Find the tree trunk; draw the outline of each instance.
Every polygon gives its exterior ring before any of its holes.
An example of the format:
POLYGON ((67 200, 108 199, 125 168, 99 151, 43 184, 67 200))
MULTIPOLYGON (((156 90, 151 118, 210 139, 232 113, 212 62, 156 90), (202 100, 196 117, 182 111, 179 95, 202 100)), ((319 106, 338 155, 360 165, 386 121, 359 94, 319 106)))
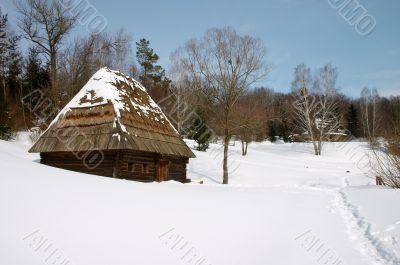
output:
POLYGON ((223 167, 223 184, 228 184, 228 153, 229 139, 229 135, 228 130, 229 129, 225 128, 224 139, 224 150, 223 167))
POLYGON ((310 139, 313 145, 315 154, 317 156, 319 155, 319 151, 317 150, 319 150, 318 146, 317 141, 315 138, 313 133, 311 132, 313 131, 309 131, 309 134, 311 139, 310 139))
POLYGON ((242 146, 242 156, 246 156, 247 154, 248 142, 243 140, 241 140, 242 146))
POLYGON ((315 155, 318 156, 319 154, 318 150, 318 146, 315 140, 314 139, 310 140, 312 141, 314 149, 315 155))
POLYGON ((318 147, 317 145, 318 150, 318 154, 316 155, 320 156, 322 151, 322 142, 320 139, 318 142, 318 147))
MULTIPOLYGON (((7 103, 8 99, 7 93, 6 82, 5 78, 2 79, 3 93, 3 98, 4 104, 7 103)), ((3 102, 2 103, 3 105, 3 102)))
POLYGON ((318 155, 320 156, 322 152, 322 148, 323 134, 324 134, 321 128, 321 132, 319 136, 318 143, 318 155))
POLYGON ((19 92, 19 100, 18 100, 21 104, 22 110, 22 114, 25 127, 25 130, 28 131, 28 127, 26 121, 25 111, 25 107, 22 99, 23 98, 22 85, 22 81, 20 81, 19 92))
POLYGON ((51 88, 54 92, 56 88, 57 78, 57 64, 56 57, 57 55, 55 51, 52 51, 50 55, 50 68, 51 88))

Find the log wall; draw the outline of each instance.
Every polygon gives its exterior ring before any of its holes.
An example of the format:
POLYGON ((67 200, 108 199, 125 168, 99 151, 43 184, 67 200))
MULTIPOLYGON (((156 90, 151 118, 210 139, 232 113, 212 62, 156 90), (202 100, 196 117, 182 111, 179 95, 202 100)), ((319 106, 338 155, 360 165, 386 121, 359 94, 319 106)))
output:
POLYGON ((120 167, 119 174, 121 178, 131 180, 136 180, 140 181, 149 182, 156 180, 156 164, 157 156, 156 154, 135 152, 130 150, 123 150, 121 152, 120 167))
POLYGON ((188 158, 180 158, 169 157, 165 158, 169 161, 168 180, 173 180, 185 183, 186 181, 187 183, 187 176, 186 174, 187 170, 186 166, 188 162, 188 158))
POLYGON ((188 162, 188 158, 175 157, 171 156, 162 156, 158 154, 145 152, 140 152, 129 150, 117 150, 113 151, 99 151, 74 153, 68 152, 57 152, 41 153, 41 163, 51 166, 79 172, 103 176, 111 177, 115 176, 123 179, 147 182, 158 180, 157 176, 159 161, 167 161, 168 173, 162 180, 173 180, 183 182, 187 182, 186 171, 186 165, 188 162))
POLYGON ((51 166, 79 172, 103 176, 112 176, 115 156, 116 151, 99 152, 81 152, 77 153, 67 152, 60 152, 40 153, 41 159, 41 163, 51 166))

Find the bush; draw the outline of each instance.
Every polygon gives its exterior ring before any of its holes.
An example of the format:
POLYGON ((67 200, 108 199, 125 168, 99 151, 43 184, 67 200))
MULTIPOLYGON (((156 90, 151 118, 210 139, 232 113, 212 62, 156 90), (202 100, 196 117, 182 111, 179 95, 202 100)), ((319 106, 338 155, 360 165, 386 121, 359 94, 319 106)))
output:
POLYGON ((269 134, 269 140, 272 142, 276 142, 276 131, 274 123, 271 122, 269 125, 269 131, 268 136, 269 134))
POLYGON ((388 140, 383 144, 383 148, 380 150, 373 150, 373 159, 371 162, 374 173, 378 176, 382 178, 384 185, 394 188, 400 188, 400 137, 396 137, 388 140))

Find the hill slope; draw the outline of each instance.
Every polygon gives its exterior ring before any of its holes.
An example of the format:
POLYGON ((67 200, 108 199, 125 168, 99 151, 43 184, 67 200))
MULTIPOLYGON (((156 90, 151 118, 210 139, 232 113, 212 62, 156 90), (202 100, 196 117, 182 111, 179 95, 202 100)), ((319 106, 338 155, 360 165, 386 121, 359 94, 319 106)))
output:
MULTIPOLYGON (((274 144, 266 143, 250 145, 248 157, 241 157, 238 146, 231 148, 231 185, 220 186, 220 157, 218 145, 212 145, 208 153, 196 152, 197 158, 191 160, 188 174, 193 180, 192 184, 180 184, 175 182, 146 184, 82 174, 49 167, 38 163, 38 156, 26 153, 28 146, 21 143, 0 141, 0 236, 0 264, 18 265, 33 264, 175 264, 280 264, 284 265, 335 264, 399 264, 400 250, 400 207, 398 203, 400 196, 398 191, 372 186, 371 182, 345 153, 347 149, 332 145, 326 145, 326 154, 319 159, 312 156, 308 145, 296 144, 274 144), (201 179, 205 184, 197 184, 201 179)), ((346 148, 355 148, 360 155, 363 149, 359 143, 350 143, 346 148)))

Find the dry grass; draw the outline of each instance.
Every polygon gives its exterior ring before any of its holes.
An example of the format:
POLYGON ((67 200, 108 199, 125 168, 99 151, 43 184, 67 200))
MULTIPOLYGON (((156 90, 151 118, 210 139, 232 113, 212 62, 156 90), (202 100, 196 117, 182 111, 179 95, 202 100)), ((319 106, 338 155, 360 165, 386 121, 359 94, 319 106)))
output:
POLYGON ((385 185, 394 188, 400 188, 400 135, 397 133, 387 136, 386 140, 381 149, 373 149, 373 155, 371 163, 374 171, 376 175, 382 178, 385 185))

